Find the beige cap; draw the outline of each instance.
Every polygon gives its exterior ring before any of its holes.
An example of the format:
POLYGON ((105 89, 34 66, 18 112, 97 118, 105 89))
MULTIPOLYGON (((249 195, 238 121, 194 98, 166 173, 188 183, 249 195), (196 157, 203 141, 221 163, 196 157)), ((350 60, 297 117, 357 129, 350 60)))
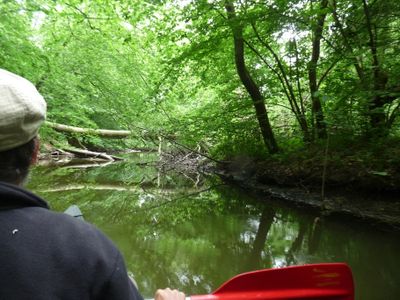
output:
POLYGON ((17 75, 0 68, 0 151, 8 150, 17 147, 26 143, 38 134, 39 129, 45 118, 46 112, 46 102, 31 82, 17 75))

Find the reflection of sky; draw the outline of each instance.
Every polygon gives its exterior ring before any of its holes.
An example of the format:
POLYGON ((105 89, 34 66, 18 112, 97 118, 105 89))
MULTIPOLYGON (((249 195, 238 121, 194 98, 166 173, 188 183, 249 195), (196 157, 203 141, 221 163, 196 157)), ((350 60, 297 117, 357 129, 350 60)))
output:
POLYGON ((245 244, 249 244, 253 241, 254 241, 256 234, 255 232, 246 231, 240 234, 240 240, 244 242, 245 244))
POLYGON ((271 265, 275 268, 281 268, 287 266, 287 264, 284 258, 278 258, 280 257, 276 258, 275 257, 273 264, 271 265))
POLYGON ((146 194, 141 194, 139 195, 139 199, 138 204, 140 208, 144 203, 145 203, 154 199, 155 199, 155 196, 154 195, 145 193, 146 194))

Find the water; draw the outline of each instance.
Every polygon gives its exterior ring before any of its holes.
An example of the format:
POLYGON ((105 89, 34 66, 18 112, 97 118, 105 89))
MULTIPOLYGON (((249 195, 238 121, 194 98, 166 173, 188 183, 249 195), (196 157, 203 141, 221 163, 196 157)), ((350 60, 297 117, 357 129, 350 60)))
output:
POLYGON ((107 234, 120 248, 126 260, 129 271, 134 275, 142 294, 146 297, 151 297, 157 288, 170 287, 177 288, 189 294, 202 294, 211 292, 234 275, 250 270, 308 263, 329 262, 346 262, 352 267, 356 288, 356 299, 400 299, 400 240, 398 234, 381 232, 365 225, 323 218, 306 211, 300 211, 264 198, 260 201, 238 190, 224 185, 216 178, 205 179, 195 174, 182 174, 171 171, 162 174, 154 166, 151 155, 138 155, 131 161, 93 168, 62 168, 38 167, 34 169, 28 187, 49 201, 53 210, 63 211, 72 204, 77 204, 81 209, 86 220, 94 224, 107 234))

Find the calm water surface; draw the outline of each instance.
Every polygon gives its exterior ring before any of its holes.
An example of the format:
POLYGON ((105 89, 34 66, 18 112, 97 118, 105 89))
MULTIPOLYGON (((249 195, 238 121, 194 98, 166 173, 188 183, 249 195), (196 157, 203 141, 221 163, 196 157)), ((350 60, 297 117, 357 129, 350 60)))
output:
POLYGON ((119 247, 123 253, 129 270, 136 277, 141 293, 146 297, 151 297, 156 289, 167 286, 180 289, 189 294, 202 294, 211 292, 237 273, 258 269, 316 262, 347 262, 353 270, 356 288, 356 299, 400 299, 400 243, 399 234, 380 232, 366 225, 353 224, 338 220, 327 220, 311 213, 296 210, 266 199, 255 199, 231 187, 225 186, 216 178, 203 178, 195 174, 184 174, 174 171, 160 172, 154 166, 155 158, 148 155, 136 155, 131 161, 93 168, 37 167, 32 173, 29 188, 49 201, 53 210, 64 211, 69 205, 76 204, 80 207, 86 220, 94 224, 107 234, 119 247))

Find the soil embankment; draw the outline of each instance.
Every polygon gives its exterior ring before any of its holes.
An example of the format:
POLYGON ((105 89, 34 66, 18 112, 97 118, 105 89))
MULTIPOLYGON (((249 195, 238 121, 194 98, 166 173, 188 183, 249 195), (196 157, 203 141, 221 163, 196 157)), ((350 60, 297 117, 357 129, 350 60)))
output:
POLYGON ((247 158, 239 158, 220 165, 216 173, 226 182, 263 196, 267 199, 283 200, 296 206, 308 207, 318 211, 325 216, 341 216, 370 224, 386 230, 400 231, 400 173, 395 169, 399 166, 392 166, 381 171, 375 171, 365 164, 355 161, 341 160, 324 167, 323 161, 316 158, 305 161, 294 160, 290 163, 281 162, 273 159, 257 162, 247 158))

